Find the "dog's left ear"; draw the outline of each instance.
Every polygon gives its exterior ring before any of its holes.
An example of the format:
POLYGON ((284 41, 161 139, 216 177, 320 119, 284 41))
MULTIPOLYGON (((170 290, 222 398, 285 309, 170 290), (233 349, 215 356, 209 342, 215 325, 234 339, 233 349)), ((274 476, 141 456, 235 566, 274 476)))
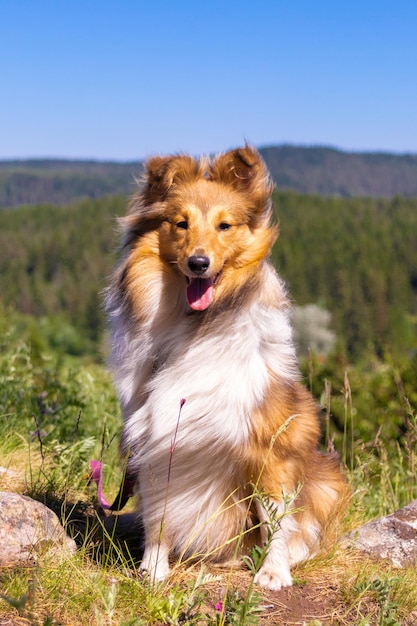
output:
POLYGON ((274 186, 267 168, 262 158, 257 150, 246 143, 245 147, 233 150, 220 155, 212 162, 210 169, 210 178, 216 181, 228 184, 245 195, 251 202, 254 212, 261 217, 270 212, 270 199, 274 186))

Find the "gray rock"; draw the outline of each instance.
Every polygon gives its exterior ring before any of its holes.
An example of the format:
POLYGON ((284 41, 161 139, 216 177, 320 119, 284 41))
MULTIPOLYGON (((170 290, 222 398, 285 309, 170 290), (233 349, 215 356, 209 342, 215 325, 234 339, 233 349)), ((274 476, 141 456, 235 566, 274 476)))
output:
POLYGON ((10 475, 15 476, 16 474, 17 473, 8 468, 0 466, 0 475, 2 474, 6 475, 10 475))
POLYGON ((417 562, 417 500, 413 500, 410 504, 390 515, 368 523, 356 530, 349 533, 343 542, 343 545, 352 547, 377 558, 390 560, 395 567, 403 567, 417 562))
POLYGON ((63 555, 75 552, 76 546, 75 542, 67 536, 57 517, 54 512, 41 503, 36 501, 29 497, 9 492, 0 492, 0 565, 10 565, 30 561, 37 561, 46 554, 50 554, 52 550, 58 555, 63 555))

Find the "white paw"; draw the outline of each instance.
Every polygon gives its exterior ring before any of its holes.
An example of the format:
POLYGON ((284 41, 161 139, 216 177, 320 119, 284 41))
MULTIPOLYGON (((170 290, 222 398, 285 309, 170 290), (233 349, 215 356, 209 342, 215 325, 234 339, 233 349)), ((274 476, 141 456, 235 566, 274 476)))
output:
POLYGON ((292 586, 292 578, 289 569, 285 568, 274 567, 270 565, 263 565, 255 577, 254 582, 264 588, 273 591, 277 591, 284 587, 292 586))
POLYGON ((169 575, 170 571, 169 563, 167 558, 154 558, 157 557, 154 552, 147 553, 145 552, 144 556, 140 565, 140 570, 143 574, 147 576, 151 582, 158 582, 163 580, 169 575))
POLYGON ((170 571, 170 568, 165 568, 157 567, 156 569, 152 570, 148 568, 142 566, 142 563, 139 568, 140 576, 142 577, 147 581, 151 583, 155 583, 160 582, 166 579, 170 571))

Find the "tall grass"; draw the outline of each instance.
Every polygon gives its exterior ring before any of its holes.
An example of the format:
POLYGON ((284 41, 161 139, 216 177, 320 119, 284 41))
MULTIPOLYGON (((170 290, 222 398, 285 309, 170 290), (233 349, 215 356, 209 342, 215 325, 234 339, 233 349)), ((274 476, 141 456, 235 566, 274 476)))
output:
MULTIPOLYGON (((246 560, 247 571, 207 569, 201 565, 175 567, 168 581, 152 585, 140 578, 135 569, 136 559, 128 545, 94 515, 95 495, 87 485, 89 459, 94 456, 102 459, 105 467, 104 486, 106 493, 115 494, 123 473, 118 458, 118 435, 121 423, 117 400, 108 372, 98 364, 60 358, 37 351, 22 333, 15 333, 12 321, 3 318, 0 351, 0 464, 16 471, 20 477, 15 488, 47 503, 66 519, 89 513, 77 554, 58 562, 47 557, 36 567, 17 567, 0 570, 0 616, 19 615, 35 626, 51 624, 142 626, 149 624, 275 624, 274 617, 268 617, 268 594, 261 594, 253 585, 253 575, 262 564, 263 548, 254 548, 246 560)), ((387 439, 381 424, 372 438, 365 441, 357 427, 360 416, 351 387, 351 372, 342 372, 343 383, 337 391, 328 378, 320 390, 327 447, 335 441, 341 453, 352 492, 350 508, 345 523, 348 530, 378 516, 389 513, 417 497, 415 474, 416 464, 417 423, 415 411, 406 395, 401 400, 406 416, 400 440, 387 439), (343 434, 334 427, 332 406, 343 406, 343 434)), ((295 569, 295 584, 307 577, 310 583, 319 585, 330 577, 337 589, 338 609, 331 623, 393 626, 417 609, 417 575, 412 568, 394 573, 386 564, 373 564, 336 550, 295 569)), ((6 474, 0 474, 0 489, 8 487, 6 474)))

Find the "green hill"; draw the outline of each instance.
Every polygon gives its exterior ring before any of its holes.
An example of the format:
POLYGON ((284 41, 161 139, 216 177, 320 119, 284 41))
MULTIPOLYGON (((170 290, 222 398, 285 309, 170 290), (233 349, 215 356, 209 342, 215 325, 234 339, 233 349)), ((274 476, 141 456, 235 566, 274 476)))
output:
POLYGON ((412 155, 408 154, 403 155, 386 153, 350 153, 326 147, 306 147, 280 146, 278 147, 265 147, 260 150, 278 187, 282 189, 291 189, 301 193, 310 193, 324 195, 333 195, 345 197, 356 197, 361 196, 390 198, 396 195, 407 197, 417 197, 417 154, 412 155))
MULTIPOLYGON (((407 197, 417 197, 417 155, 403 155, 376 153, 351 153, 325 147, 272 146, 259 149, 263 156, 279 189, 289 189, 302 193, 349 197, 365 196, 390 198, 396 195, 407 197)), ((47 203, 66 204, 80 198, 98 198, 108 194, 130 194, 134 188, 134 179, 140 177, 143 165, 140 161, 125 163, 112 162, 35 159, 18 161, 0 161, 0 208, 9 208, 22 205, 47 203)))
POLYGON ((22 161, 0 161, 0 208, 10 208, 18 206, 48 203, 61 205, 69 203, 76 199, 87 198, 93 199, 112 194, 121 194, 130 195, 135 188, 135 179, 140 177, 143 165, 139 162, 125 163, 86 161, 54 160, 35 160, 22 161))

